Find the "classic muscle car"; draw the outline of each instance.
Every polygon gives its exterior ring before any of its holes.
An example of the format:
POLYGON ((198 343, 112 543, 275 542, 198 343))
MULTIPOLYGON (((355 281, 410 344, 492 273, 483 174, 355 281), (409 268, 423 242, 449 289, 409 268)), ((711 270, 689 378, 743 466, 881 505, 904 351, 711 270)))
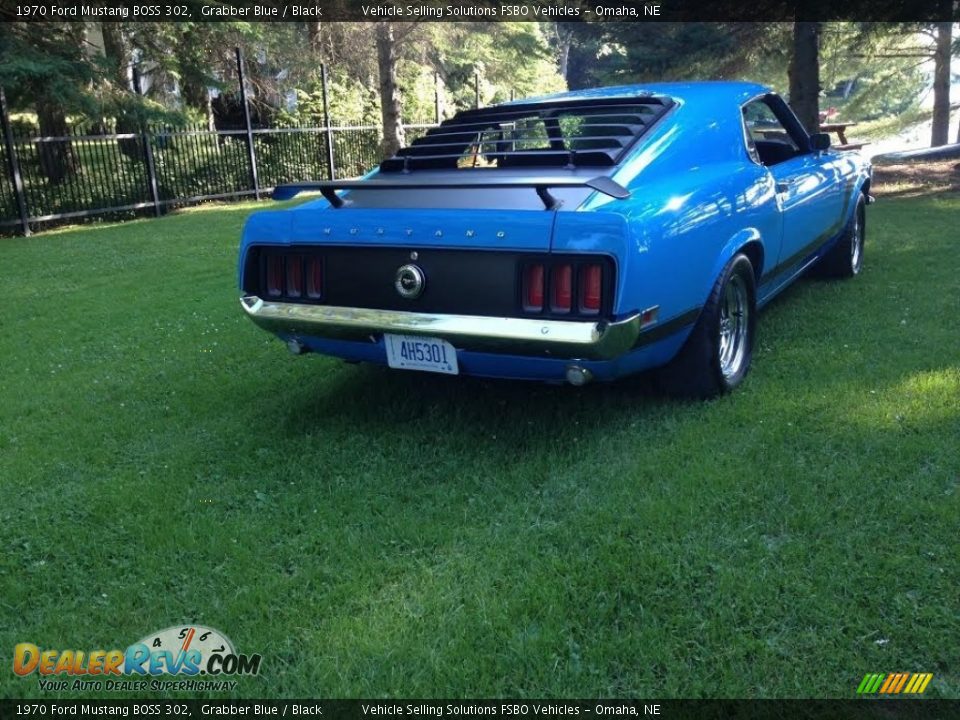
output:
POLYGON ((736 81, 614 87, 566 93, 461 112, 390 158, 361 180, 302 183, 275 188, 274 198, 287 199, 312 190, 323 195, 297 207, 253 213, 245 227, 238 261, 242 308, 256 324, 280 337, 294 353, 312 352, 409 370, 585 384, 653 368, 668 392, 705 398, 736 388, 750 367, 758 310, 811 267, 834 277, 854 277, 861 269, 871 169, 857 153, 831 151, 827 134, 808 134, 783 99, 763 86, 736 81))

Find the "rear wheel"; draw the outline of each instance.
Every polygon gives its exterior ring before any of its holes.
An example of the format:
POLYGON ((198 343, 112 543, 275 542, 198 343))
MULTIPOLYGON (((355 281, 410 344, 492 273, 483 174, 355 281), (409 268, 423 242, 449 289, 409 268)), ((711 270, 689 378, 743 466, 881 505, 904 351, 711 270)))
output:
POLYGON ((724 268, 714 286, 697 322, 685 344, 675 359, 658 373, 659 386, 671 395, 704 399, 731 391, 740 384, 748 372, 751 362, 756 320, 755 277, 752 265, 745 255, 737 254, 724 268))
POLYGON ((845 278, 851 278, 859 274, 862 268, 865 236, 865 212, 866 202, 862 193, 858 193, 857 204, 852 218, 840 239, 834 245, 815 266, 816 274, 822 277, 845 278))

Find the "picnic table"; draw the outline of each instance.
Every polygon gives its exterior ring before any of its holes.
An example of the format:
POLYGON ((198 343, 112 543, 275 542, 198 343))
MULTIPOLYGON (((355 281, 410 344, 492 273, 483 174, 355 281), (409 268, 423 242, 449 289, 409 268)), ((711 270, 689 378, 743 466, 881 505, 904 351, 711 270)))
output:
POLYGON ((867 142, 852 143, 848 142, 846 135, 846 130, 857 125, 857 122, 831 122, 820 124, 820 131, 827 133, 836 133, 841 144, 833 146, 839 150, 857 150, 863 147, 867 142))

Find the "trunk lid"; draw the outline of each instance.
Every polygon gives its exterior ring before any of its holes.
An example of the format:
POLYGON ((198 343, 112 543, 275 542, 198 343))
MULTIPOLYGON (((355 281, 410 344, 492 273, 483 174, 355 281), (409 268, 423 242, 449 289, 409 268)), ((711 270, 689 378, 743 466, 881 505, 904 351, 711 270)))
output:
POLYGON ((519 250, 547 252, 550 248, 555 213, 543 209, 533 210, 382 208, 342 208, 316 207, 319 203, 308 203, 290 211, 292 218, 289 236, 290 244, 308 244, 403 247, 413 250, 419 247, 469 248, 495 250, 519 250))

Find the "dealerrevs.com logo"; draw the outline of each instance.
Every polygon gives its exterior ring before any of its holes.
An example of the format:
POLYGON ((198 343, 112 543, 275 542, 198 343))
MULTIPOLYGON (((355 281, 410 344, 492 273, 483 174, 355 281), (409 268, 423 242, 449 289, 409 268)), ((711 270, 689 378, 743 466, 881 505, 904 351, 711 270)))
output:
POLYGON ((258 654, 247 655, 236 652, 233 644, 223 633, 211 628, 196 625, 192 626, 173 626, 147 636, 123 650, 115 649, 107 650, 43 649, 32 643, 19 643, 14 650, 13 669, 15 674, 24 677, 37 673, 41 690, 233 690, 238 683, 230 678, 237 676, 254 676, 259 674, 262 656, 258 654), (162 680, 173 675, 178 680, 162 680))

